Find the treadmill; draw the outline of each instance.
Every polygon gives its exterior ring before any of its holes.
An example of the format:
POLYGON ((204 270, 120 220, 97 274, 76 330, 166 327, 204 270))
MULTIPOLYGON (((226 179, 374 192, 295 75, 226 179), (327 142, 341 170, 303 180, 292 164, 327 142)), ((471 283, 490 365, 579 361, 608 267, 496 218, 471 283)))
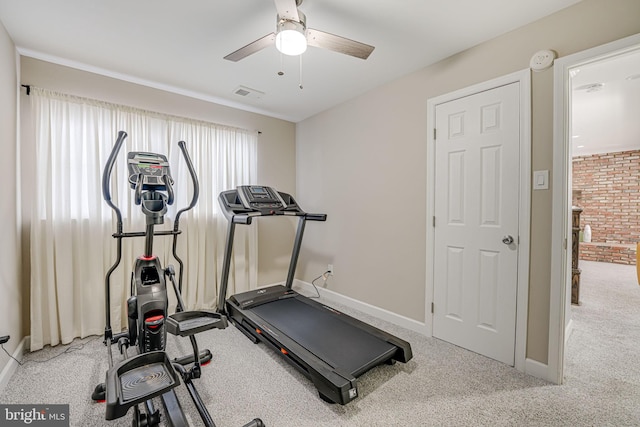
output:
POLYGON ((322 399, 331 403, 347 404, 358 396, 357 378, 372 368, 382 364, 393 364, 397 361, 406 362, 412 358, 410 343, 319 302, 315 301, 292 290, 292 286, 306 221, 326 221, 326 214, 308 214, 301 209, 292 196, 266 186, 251 185, 220 193, 218 201, 229 223, 217 310, 226 315, 234 325, 255 343, 262 342, 276 351, 312 381, 322 399), (226 299, 230 265, 236 224, 251 224, 254 217, 273 217, 278 216, 294 216, 299 219, 287 278, 285 284, 261 288, 234 295, 226 299))

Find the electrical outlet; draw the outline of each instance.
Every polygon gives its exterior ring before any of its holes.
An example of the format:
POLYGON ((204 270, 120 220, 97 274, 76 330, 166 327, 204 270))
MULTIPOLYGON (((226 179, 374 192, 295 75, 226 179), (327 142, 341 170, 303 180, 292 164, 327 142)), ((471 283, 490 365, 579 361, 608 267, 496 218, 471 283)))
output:
POLYGON ((328 264, 327 270, 329 275, 334 275, 334 268, 333 264, 328 264))
POLYGON ((0 339, 0 344, 3 344, 9 341, 10 337, 9 335, 5 336, 1 336, 0 339))

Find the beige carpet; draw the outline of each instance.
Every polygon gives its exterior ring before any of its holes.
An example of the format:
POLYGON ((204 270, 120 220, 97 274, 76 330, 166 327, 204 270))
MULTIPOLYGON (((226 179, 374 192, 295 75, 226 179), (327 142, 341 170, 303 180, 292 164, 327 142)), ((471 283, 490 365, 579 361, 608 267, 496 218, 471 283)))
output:
MULTIPOLYGON (((310 382, 263 345, 254 345, 233 327, 220 331, 209 331, 199 336, 201 348, 210 348, 214 355, 214 362, 205 367, 198 388, 217 425, 221 427, 242 425, 255 417, 261 417, 269 427, 367 426, 640 426, 640 286, 636 284, 635 267, 591 262, 582 262, 582 306, 572 308, 573 331, 568 341, 565 385, 557 386, 523 374, 510 367, 436 339, 427 338, 362 314, 356 316, 411 341, 415 358, 408 363, 379 367, 360 378, 361 397, 345 406, 327 404, 320 399, 310 382)), ((103 381, 106 366, 106 350, 98 337, 75 341, 72 345, 45 349, 28 355, 0 398, 1 403, 69 403, 71 408, 71 426, 130 425, 130 416, 111 423, 104 422, 104 405, 92 402, 90 395, 96 383, 103 381)), ((200 420, 182 387, 179 393, 182 404, 195 422, 200 420)), ((171 353, 188 352, 188 341, 177 342, 170 340, 171 353)))

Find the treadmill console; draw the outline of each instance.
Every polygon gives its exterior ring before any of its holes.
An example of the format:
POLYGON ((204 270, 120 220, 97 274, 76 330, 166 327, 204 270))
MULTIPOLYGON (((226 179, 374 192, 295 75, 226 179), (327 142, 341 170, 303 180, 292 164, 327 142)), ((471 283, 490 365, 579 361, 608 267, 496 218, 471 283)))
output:
MULTIPOLYGON (((292 196, 286 193, 280 192, 271 187, 255 185, 242 185, 233 190, 225 191, 219 194, 219 199, 220 205, 227 219, 239 216, 274 215, 293 214, 305 214, 299 208, 292 196)), ((240 218, 236 218, 236 223, 239 219, 240 218)), ((249 219, 247 223, 251 223, 249 219)))
POLYGON ((244 207, 253 210, 280 210, 284 208, 284 203, 282 199, 276 191, 270 187, 253 185, 249 186, 238 186, 238 195, 244 207))
POLYGON ((259 216, 278 216, 282 215, 303 217, 308 220, 317 221, 326 221, 326 214, 311 214, 304 212, 290 194, 278 191, 272 187, 256 185, 240 185, 236 189, 220 192, 218 199, 222 212, 228 220, 234 223, 251 224, 252 218, 259 216))

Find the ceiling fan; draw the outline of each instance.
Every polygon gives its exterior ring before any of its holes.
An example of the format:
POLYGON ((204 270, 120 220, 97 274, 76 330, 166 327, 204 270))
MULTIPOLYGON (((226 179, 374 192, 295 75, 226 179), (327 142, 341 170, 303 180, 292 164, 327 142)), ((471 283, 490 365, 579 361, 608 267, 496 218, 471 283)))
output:
POLYGON ((364 59, 368 58, 375 47, 366 44, 315 29, 307 28, 306 23, 306 17, 298 8, 304 0, 274 0, 277 12, 277 24, 276 31, 265 36, 227 55, 224 59, 236 62, 248 56, 274 44, 278 50, 284 54, 295 56, 303 53, 309 45, 364 59))

